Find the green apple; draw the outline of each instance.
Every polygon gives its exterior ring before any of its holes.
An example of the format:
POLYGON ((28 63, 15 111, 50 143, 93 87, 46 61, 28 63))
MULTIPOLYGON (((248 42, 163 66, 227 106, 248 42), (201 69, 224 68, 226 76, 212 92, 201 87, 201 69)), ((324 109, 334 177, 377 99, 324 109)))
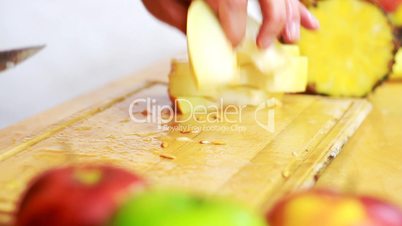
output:
POLYGON ((236 203, 218 198, 206 198, 183 192, 161 191, 149 191, 141 194, 126 202, 117 213, 110 226, 267 226, 263 218, 246 208, 236 203))

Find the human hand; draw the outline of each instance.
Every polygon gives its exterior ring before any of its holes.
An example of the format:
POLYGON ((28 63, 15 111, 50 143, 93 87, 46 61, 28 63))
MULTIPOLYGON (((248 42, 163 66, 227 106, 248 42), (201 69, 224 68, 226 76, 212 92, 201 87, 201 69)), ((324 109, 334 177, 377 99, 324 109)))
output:
MULTIPOLYGON (((311 30, 318 29, 319 23, 317 20, 299 0, 259 0, 260 5, 263 18, 262 24, 256 41, 260 48, 267 48, 276 38, 281 38, 288 43, 293 43, 299 40, 300 36, 300 24, 304 27, 311 30)), ((248 0, 205 0, 216 13, 227 36, 234 46, 237 46, 242 40, 245 34, 247 17, 247 4, 248 0)), ((158 19, 178 28, 185 33, 186 29, 187 13, 191 0, 143 0, 144 5, 158 19)))

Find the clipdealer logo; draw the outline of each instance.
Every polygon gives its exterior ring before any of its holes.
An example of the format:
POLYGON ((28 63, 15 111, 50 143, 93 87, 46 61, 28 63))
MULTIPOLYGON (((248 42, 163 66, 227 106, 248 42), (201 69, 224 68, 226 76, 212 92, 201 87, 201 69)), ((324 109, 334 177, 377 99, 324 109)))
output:
MULTIPOLYGON (((191 102, 186 99, 176 99, 172 105, 164 105, 158 104, 157 100, 153 98, 140 98, 132 101, 129 107, 129 115, 131 120, 136 123, 150 123, 158 125, 158 128, 166 128, 166 125, 172 122, 179 123, 184 123, 192 121, 198 124, 199 129, 211 131, 216 130, 228 130, 243 131, 246 129, 241 127, 246 106, 244 105, 225 105, 222 99, 215 105, 209 106, 198 105, 194 106, 191 102), (191 113, 183 115, 175 114, 180 111, 178 110, 179 102, 183 105, 184 103, 191 113)), ((275 106, 277 106, 278 102, 274 97, 257 106, 254 110, 254 120, 258 126, 271 133, 275 133, 275 106)))

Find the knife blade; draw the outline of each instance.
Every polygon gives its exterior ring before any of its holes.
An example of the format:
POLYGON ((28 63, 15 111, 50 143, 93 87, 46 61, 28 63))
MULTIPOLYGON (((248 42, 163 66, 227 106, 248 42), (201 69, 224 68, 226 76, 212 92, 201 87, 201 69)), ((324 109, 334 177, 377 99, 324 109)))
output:
POLYGON ((45 45, 37 45, 39 46, 34 46, 28 47, 9 50, 4 51, 0 51, 0 72, 14 67, 18 64, 29 58, 37 53, 45 47, 45 45))

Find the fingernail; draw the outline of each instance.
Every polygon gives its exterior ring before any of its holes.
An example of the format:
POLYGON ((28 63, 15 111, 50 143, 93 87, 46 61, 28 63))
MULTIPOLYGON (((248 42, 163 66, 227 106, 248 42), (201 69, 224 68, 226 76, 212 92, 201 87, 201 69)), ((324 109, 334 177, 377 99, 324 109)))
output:
POLYGON ((320 23, 319 22, 315 16, 309 12, 308 14, 308 18, 311 24, 311 25, 314 29, 318 29, 320 27, 320 23))
POLYGON ((286 42, 295 42, 300 39, 300 28, 297 24, 293 22, 294 23, 290 23, 286 29, 286 35, 287 37, 286 42))
POLYGON ((300 36, 300 29, 299 25, 293 22, 291 24, 290 22, 290 27, 288 29, 288 36, 291 40, 289 41, 293 42, 299 40, 300 36))

